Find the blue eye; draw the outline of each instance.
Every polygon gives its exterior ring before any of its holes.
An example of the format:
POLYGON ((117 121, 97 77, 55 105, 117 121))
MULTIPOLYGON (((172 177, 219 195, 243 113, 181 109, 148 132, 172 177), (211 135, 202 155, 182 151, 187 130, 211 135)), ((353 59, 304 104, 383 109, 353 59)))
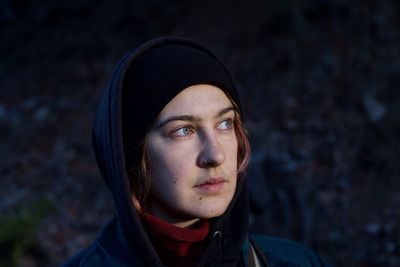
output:
POLYGON ((191 128, 189 127, 183 127, 181 128, 180 128, 176 130, 172 133, 172 135, 177 136, 187 136, 189 135, 193 132, 191 128))
POLYGON ((233 120, 231 119, 227 119, 223 121, 218 125, 218 129, 227 130, 229 130, 233 128, 233 120))

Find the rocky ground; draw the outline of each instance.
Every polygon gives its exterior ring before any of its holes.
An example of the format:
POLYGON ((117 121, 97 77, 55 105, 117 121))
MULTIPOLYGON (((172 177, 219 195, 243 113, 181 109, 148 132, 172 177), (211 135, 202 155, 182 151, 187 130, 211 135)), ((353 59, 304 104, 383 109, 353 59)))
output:
POLYGON ((116 62, 126 51, 151 38, 163 35, 185 35, 206 43, 225 59, 241 85, 247 111, 247 123, 252 143, 253 156, 248 178, 252 180, 252 225, 254 231, 293 238, 309 245, 335 266, 400 266, 400 159, 400 99, 399 95, 400 37, 399 3, 395 1, 249 1, 246 5, 239 1, 203 1, 193 2, 174 0, 166 4, 161 1, 121 1, 117 3, 109 0, 54 1, 5 0, 0 2, 0 221, 0 266, 55 266, 88 244, 101 226, 113 213, 112 200, 102 181, 94 160, 90 135, 92 121, 99 96, 116 62))

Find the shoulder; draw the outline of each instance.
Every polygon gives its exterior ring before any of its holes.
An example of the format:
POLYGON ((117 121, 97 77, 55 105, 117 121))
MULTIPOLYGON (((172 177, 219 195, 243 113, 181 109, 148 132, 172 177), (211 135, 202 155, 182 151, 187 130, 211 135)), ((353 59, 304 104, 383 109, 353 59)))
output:
POLYGON ((306 267, 327 267, 315 252, 297 242, 288 239, 275 237, 266 235, 251 235, 250 240, 257 245, 264 255, 265 255, 272 266, 285 266, 289 267, 293 266, 306 267))
POLYGON ((113 219, 107 223, 99 233, 96 238, 91 245, 74 256, 64 263, 61 267, 103 267, 107 266, 119 267, 123 267, 127 266, 127 262, 123 258, 119 257, 116 252, 120 251, 124 251, 123 247, 118 237, 116 219, 113 219))
POLYGON ((128 267, 127 263, 122 261, 106 251, 100 244, 94 243, 88 248, 82 251, 70 259, 60 267, 111 267, 109 266, 116 267, 128 267))
POLYGON ((103 262, 101 255, 96 245, 94 244, 89 247, 83 250, 71 258, 60 267, 86 267, 97 266, 101 267, 106 265, 103 262))
POLYGON ((110 267, 145 266, 139 255, 135 252, 133 248, 128 245, 124 238, 124 236, 119 230, 119 225, 115 218, 114 218, 105 225, 91 245, 74 256, 60 267, 110 267))

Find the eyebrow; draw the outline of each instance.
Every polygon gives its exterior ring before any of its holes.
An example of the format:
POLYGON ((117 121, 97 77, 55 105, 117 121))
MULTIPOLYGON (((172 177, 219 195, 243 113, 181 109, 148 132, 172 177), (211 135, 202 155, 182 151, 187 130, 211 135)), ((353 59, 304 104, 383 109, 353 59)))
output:
MULTIPOLYGON (((164 126, 169 123, 173 121, 200 121, 201 119, 195 116, 191 115, 175 115, 177 116, 172 116, 160 122, 155 128, 158 129, 162 128, 164 126)), ((214 118, 218 118, 231 111, 233 111, 235 110, 233 106, 229 106, 231 107, 227 107, 219 111, 214 117, 214 118)))

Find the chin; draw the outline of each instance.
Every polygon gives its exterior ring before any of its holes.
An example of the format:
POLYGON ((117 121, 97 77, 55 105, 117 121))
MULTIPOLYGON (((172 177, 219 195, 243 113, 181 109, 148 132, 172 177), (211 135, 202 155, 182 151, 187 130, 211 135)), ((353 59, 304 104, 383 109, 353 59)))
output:
POLYGON ((220 216, 227 210, 229 203, 230 202, 216 203, 215 201, 211 201, 209 202, 213 202, 208 205, 207 204, 201 207, 199 207, 199 209, 196 215, 196 217, 203 219, 209 219, 214 218, 220 216))

